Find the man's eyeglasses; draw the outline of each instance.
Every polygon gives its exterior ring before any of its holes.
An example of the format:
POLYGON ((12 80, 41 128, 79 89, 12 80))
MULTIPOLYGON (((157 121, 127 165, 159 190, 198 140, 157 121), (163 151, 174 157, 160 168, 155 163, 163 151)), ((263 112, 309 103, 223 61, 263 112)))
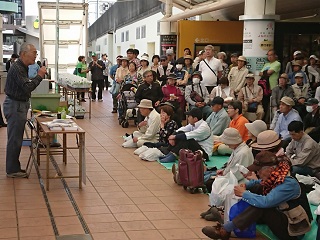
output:
POLYGON ((147 75, 144 77, 153 77, 153 75, 147 75))

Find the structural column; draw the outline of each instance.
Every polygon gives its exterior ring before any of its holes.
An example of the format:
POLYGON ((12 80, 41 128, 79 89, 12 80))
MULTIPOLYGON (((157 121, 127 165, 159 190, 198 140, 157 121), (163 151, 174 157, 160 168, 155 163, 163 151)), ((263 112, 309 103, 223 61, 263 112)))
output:
POLYGON ((245 6, 244 15, 240 16, 239 19, 244 21, 243 44, 243 54, 247 59, 247 66, 250 72, 252 72, 256 75, 258 75, 264 64, 268 60, 266 55, 269 50, 274 48, 274 38, 275 20, 279 20, 279 16, 275 14, 276 0, 245 0, 245 6))

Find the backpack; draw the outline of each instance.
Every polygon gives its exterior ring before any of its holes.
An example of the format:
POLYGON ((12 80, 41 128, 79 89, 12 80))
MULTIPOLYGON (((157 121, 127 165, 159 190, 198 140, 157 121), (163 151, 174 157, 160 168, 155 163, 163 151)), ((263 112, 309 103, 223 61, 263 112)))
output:
POLYGON ((263 89, 263 96, 270 96, 272 92, 270 88, 269 78, 267 75, 266 77, 264 73, 260 79, 259 81, 258 79, 258 85, 262 87, 261 88, 263 89))

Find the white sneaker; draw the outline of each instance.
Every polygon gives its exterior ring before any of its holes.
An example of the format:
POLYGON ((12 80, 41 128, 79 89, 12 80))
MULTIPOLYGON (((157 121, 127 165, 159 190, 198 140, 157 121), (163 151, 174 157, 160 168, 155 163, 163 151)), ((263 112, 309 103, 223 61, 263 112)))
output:
POLYGON ((144 152, 148 150, 148 147, 144 145, 134 151, 135 156, 136 155, 139 155, 144 152))
POLYGON ((137 148, 137 143, 134 143, 132 139, 128 141, 127 141, 122 144, 122 147, 127 148, 137 148))
POLYGON ((103 99, 98 99, 98 102, 103 102, 103 99))

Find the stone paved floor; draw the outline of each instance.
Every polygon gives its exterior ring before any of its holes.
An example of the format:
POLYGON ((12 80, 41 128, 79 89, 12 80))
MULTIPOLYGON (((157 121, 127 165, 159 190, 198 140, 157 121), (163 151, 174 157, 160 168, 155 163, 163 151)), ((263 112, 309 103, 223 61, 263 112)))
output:
MULTIPOLYGON (((192 194, 188 193, 174 183, 170 172, 156 162, 144 162, 134 155, 132 149, 125 149, 121 147, 122 140, 121 136, 126 132, 131 132, 136 128, 131 125, 127 130, 118 125, 116 114, 111 114, 111 98, 108 92, 104 90, 104 102, 92 102, 92 118, 88 119, 87 114, 84 120, 77 120, 78 124, 86 131, 87 184, 79 191, 76 179, 68 179, 67 182, 92 235, 95 240, 122 240, 127 239, 138 240, 147 239, 151 240, 166 239, 206 239, 200 229, 210 223, 200 218, 199 213, 207 209, 208 197, 203 194, 192 194)), ((5 172, 6 128, 0 128, 0 149, 1 153, 0 170, 0 239, 15 240, 55 240, 53 229, 40 187, 39 181, 34 168, 29 179, 10 179, 6 177, 5 172)), ((59 235, 84 234, 84 231, 60 180, 50 180, 50 190, 47 194, 59 235)), ((64 166, 61 158, 55 157, 63 173, 77 172, 77 150, 68 151, 68 164, 64 166)), ((21 157, 22 167, 26 164, 30 151, 28 147, 23 147, 21 157)), ((41 174, 44 175, 44 157, 40 166, 41 174)), ((0 102, 3 103, 5 95, 1 93, 0 102)), ((75 142, 74 138, 70 138, 70 142, 75 142)), ((50 173, 54 174, 53 166, 50 173)), ((261 237, 257 239, 265 239, 261 237)))

